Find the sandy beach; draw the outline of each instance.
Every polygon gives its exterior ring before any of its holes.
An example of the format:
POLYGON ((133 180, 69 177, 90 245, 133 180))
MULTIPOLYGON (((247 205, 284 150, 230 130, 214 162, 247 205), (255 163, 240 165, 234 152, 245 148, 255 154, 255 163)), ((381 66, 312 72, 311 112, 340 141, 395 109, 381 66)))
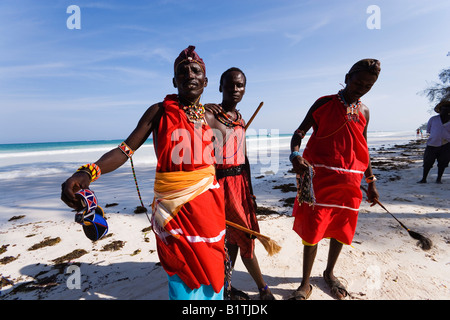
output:
MULTIPOLYGON (((7 199, 2 200, 0 226, 0 299, 10 300, 19 299, 118 299, 129 300, 140 299, 163 300, 168 299, 166 274, 159 263, 154 236, 145 214, 135 214, 134 210, 139 204, 129 163, 115 172, 103 176, 91 185, 106 213, 110 230, 106 237, 94 243, 84 236, 81 226, 73 221, 74 213, 59 200, 60 185, 69 175, 65 173, 50 174, 35 180, 35 186, 17 179, 9 187, 9 194, 27 193, 22 201, 18 196, 9 205, 7 199)), ((350 295, 349 300, 450 300, 450 174, 448 169, 443 178, 443 184, 435 184, 436 168, 432 168, 427 184, 417 184, 422 174, 422 156, 425 140, 419 139, 403 145, 388 146, 370 150, 381 203, 410 229, 431 238, 434 246, 428 251, 423 251, 401 226, 379 206, 371 207, 365 200, 361 205, 357 230, 352 246, 344 246, 335 271, 336 275, 346 284, 350 295)), ((291 171, 287 148, 279 151, 279 169, 261 172, 257 165, 252 166, 253 186, 259 208, 259 220, 261 233, 270 237, 283 248, 277 255, 269 256, 257 240, 256 252, 264 278, 278 300, 284 300, 300 285, 302 270, 302 241, 293 230, 292 203, 295 196, 295 176, 291 171)), ((333 300, 322 276, 328 253, 328 239, 320 243, 312 274, 313 291, 310 300, 333 300)), ((247 292, 253 300, 258 298, 257 288, 239 258, 232 276, 233 286, 247 292)), ((138 166, 137 174, 143 199, 147 206, 152 200, 154 166, 138 166)))

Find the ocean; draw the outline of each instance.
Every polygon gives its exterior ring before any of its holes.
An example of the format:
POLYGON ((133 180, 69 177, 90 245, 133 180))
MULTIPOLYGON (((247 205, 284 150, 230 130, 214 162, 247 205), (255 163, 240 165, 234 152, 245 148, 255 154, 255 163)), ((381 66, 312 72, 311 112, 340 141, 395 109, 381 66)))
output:
MULTIPOLYGON (((90 162, 94 162, 105 153, 120 144, 123 140, 98 140, 94 141, 79 141, 36 143, 0 144, 0 183, 20 178, 35 178, 41 176, 64 174, 71 175, 80 165, 90 162)), ((249 158, 251 164, 255 164, 259 161, 280 161, 280 157, 288 156, 291 134, 278 134, 278 130, 267 131, 267 130, 249 131, 247 137, 247 150, 249 158)), ((368 141, 369 149, 391 146, 397 144, 405 143, 416 138, 415 131, 379 131, 368 133, 368 141)), ((151 138, 134 154, 133 160, 136 167, 145 165, 156 166, 156 159, 151 138)), ((306 145, 306 140, 302 146, 306 145)))

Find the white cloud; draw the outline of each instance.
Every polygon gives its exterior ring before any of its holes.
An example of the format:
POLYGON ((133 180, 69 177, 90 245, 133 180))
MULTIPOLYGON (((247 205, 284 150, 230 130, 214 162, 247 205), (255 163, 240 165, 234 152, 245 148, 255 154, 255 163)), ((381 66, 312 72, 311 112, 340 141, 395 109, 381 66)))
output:
POLYGON ((324 27, 330 23, 330 19, 326 18, 323 18, 312 25, 302 29, 296 33, 285 33, 285 37, 293 41, 291 43, 290 45, 293 46, 297 44, 305 38, 314 35, 315 32, 324 27))

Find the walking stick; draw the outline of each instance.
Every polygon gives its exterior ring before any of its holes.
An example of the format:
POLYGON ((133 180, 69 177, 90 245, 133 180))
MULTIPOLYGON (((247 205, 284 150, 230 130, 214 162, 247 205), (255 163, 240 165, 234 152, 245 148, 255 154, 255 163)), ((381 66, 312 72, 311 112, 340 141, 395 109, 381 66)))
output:
POLYGON ((256 116, 259 111, 263 105, 263 102, 261 102, 256 110, 245 126, 244 130, 245 129, 246 131, 247 129, 253 120, 256 116))
MULTIPOLYGON (((261 234, 257 232, 244 227, 235 223, 226 220, 226 224, 237 229, 247 233, 254 236, 261 242, 268 253, 270 257, 271 256, 277 253, 281 250, 281 247, 273 240, 269 237, 261 234)), ((247 130, 247 129, 262 107, 263 106, 263 102, 261 102, 247 123, 244 129, 247 130)))
POLYGON ((257 232, 244 227, 238 224, 226 220, 227 225, 252 235, 256 236, 257 239, 261 242, 268 253, 270 257, 271 256, 278 253, 281 249, 281 247, 273 240, 269 237, 261 234, 257 232))
MULTIPOLYGON (((377 200, 379 199, 375 199, 375 202, 379 205, 397 221, 409 234, 412 238, 418 240, 418 246, 420 246, 423 250, 427 250, 431 249, 432 245, 432 241, 428 238, 418 233, 413 231, 408 228, 390 212, 386 209, 382 203, 377 200)), ((361 185, 361 189, 367 194, 368 193, 367 189, 362 186, 361 185)))

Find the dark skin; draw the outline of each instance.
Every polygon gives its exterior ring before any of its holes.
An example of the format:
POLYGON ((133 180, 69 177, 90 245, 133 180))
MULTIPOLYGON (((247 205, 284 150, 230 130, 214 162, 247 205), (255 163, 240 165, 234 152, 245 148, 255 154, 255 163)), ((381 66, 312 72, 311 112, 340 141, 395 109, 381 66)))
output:
MULTIPOLYGON (((215 115, 222 111, 224 111, 231 119, 236 120, 237 116, 236 111, 237 104, 241 101, 245 93, 245 77, 239 71, 231 71, 225 78, 223 82, 219 87, 219 91, 223 94, 223 98, 221 105, 213 104, 205 104, 206 116, 206 120, 209 126, 214 129, 218 129, 221 133, 223 138, 227 136, 227 127, 215 118, 215 115)), ((246 151, 245 152, 245 169, 250 175, 250 167, 247 156, 246 151)), ((250 186, 250 191, 253 195, 251 181, 249 178, 250 186)), ((221 139, 225 145, 225 139, 221 139)), ((246 149, 244 140, 244 151, 246 149)))
POLYGON ((232 71, 227 74, 227 76, 223 79, 223 83, 219 85, 219 90, 223 96, 221 105, 211 104, 204 105, 207 111, 206 118, 209 125, 213 128, 220 130, 224 138, 226 135, 227 127, 216 119, 214 115, 220 112, 220 111, 224 111, 231 119, 235 120, 237 116, 235 111, 238 103, 241 101, 245 93, 245 79, 241 72, 236 71, 232 71))
MULTIPOLYGON (((201 66, 194 62, 186 62, 180 64, 175 71, 173 82, 174 87, 178 89, 178 95, 180 102, 186 105, 197 104, 200 97, 208 81, 201 66)), ((162 114, 162 101, 149 107, 145 112, 139 121, 136 127, 124 142, 132 149, 136 150, 146 141, 153 131, 156 142, 158 124, 162 114)), ((61 200, 70 207, 80 211, 82 205, 79 199, 75 197, 75 193, 82 189, 88 188, 90 184, 90 180, 89 175, 84 172, 76 172, 62 184, 61 200)), ((128 158, 118 147, 104 154, 98 161, 94 162, 100 167, 102 174, 114 171, 126 162, 128 158)))
MULTIPOLYGON (((343 91, 344 99, 349 103, 355 103, 371 89, 377 79, 376 75, 365 71, 361 71, 346 76, 345 82, 346 86, 343 91)), ((303 255, 303 275, 302 282, 297 291, 306 297, 308 292, 311 290, 310 283, 310 276, 317 251, 317 245, 309 246, 305 245, 303 255)), ((332 280, 336 280, 333 271, 342 248, 343 244, 334 239, 331 239, 326 270, 324 272, 324 277, 332 280)), ((316 110, 330 100, 328 98, 322 98, 314 103, 308 112, 305 118, 298 128, 306 133, 312 127, 317 125, 314 120, 312 114, 316 110)), ((298 155, 292 162, 294 171, 299 174, 307 170, 310 165, 307 160, 298 155)), ((368 201, 375 205, 379 195, 374 182, 368 184, 368 201)), ((361 112, 367 121, 363 133, 364 137, 367 142, 367 131, 370 115, 369 110, 366 105, 361 104, 361 112)), ((299 135, 294 134, 291 140, 291 152, 300 150, 302 140, 299 135)), ((336 290, 336 296, 339 300, 349 294, 344 290, 336 290)), ((365 173, 366 177, 373 175, 370 161, 365 173)))
MULTIPOLYGON (((211 128, 221 131, 222 137, 226 137, 228 127, 226 126, 216 119, 214 115, 218 113, 222 110, 233 120, 237 119, 236 109, 237 105, 242 99, 245 93, 245 88, 246 82, 245 77, 240 71, 229 71, 226 75, 220 85, 219 90, 222 94, 223 97, 221 106, 212 104, 206 105, 205 108, 207 112, 206 117, 207 121, 211 128)), ((263 279, 257 258, 253 251, 253 258, 246 258, 242 257, 242 261, 259 289, 264 288, 266 284, 263 279)), ((236 260, 239 248, 236 244, 231 244, 227 243, 227 247, 230 258, 232 260, 233 268, 236 260)), ((246 152, 245 154, 245 170, 249 175, 248 179, 250 188, 250 193, 253 194, 250 175, 250 167, 246 152)), ((269 288, 261 293, 261 298, 272 296, 269 288)), ((216 139, 216 141, 222 141, 222 139, 216 139)), ((256 209, 256 203, 254 203, 255 207, 256 209)))

